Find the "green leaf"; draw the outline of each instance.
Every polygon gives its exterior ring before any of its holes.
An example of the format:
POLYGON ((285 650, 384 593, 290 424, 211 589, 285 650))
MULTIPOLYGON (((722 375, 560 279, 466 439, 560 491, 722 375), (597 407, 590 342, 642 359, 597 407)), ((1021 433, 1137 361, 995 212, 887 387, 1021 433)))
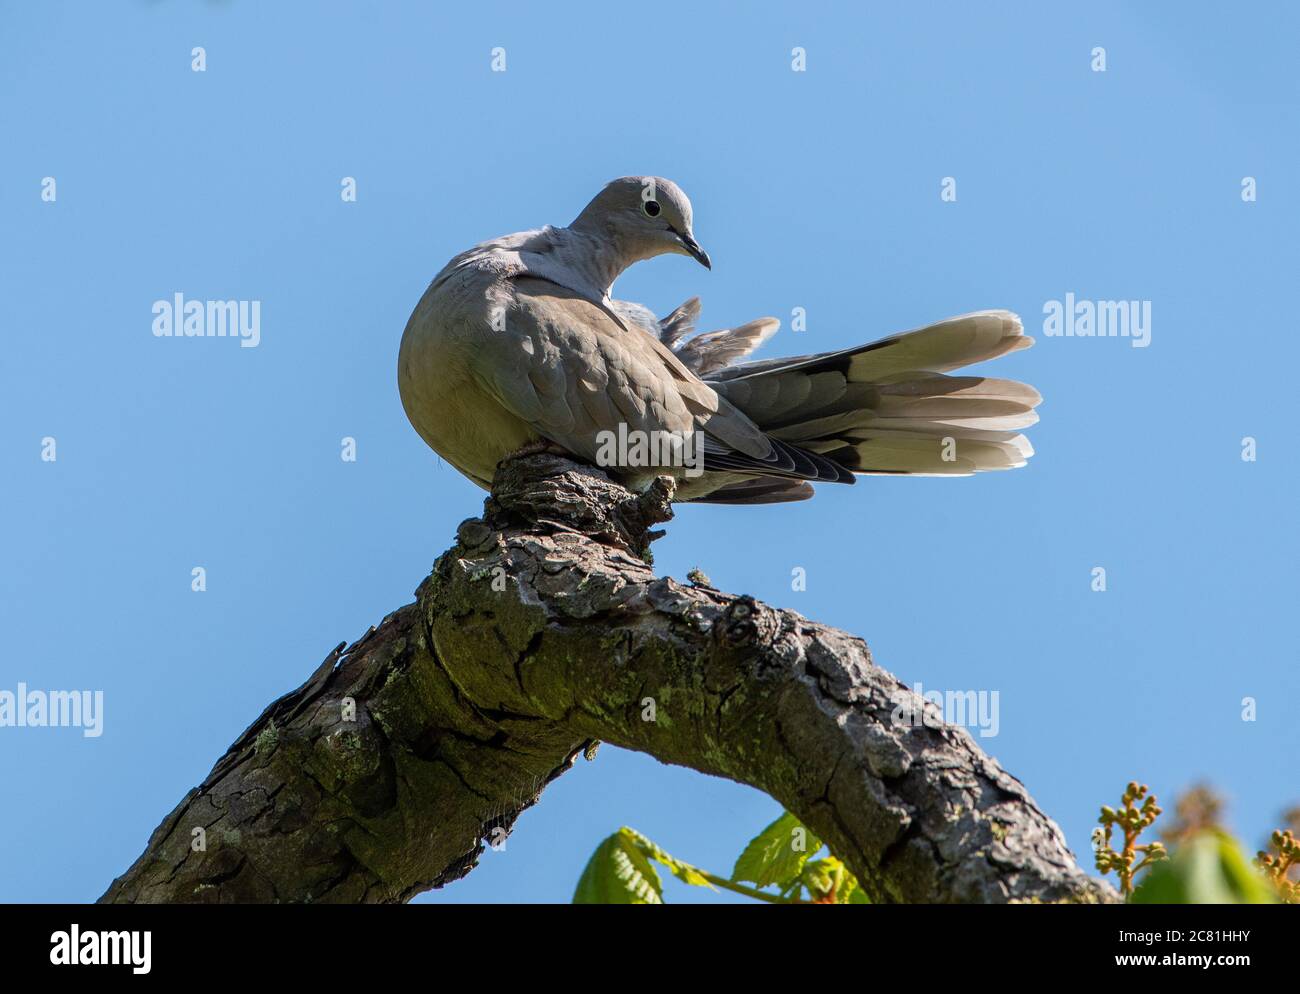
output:
POLYGON ((675 860, 666 864, 675 877, 686 884, 705 887, 713 890, 717 889, 693 866, 675 860))
POLYGON ((774 884, 784 889, 799 878, 805 864, 810 857, 822 848, 823 843, 794 816, 785 811, 779 818, 768 826, 748 844, 736 863, 731 876, 732 882, 750 882, 761 888, 774 884))
POLYGON ((856 878, 848 869, 844 867, 842 880, 836 892, 836 904, 869 904, 872 902, 860 886, 856 878))
POLYGON ((843 872, 838 860, 833 858, 811 861, 803 867, 800 878, 811 899, 824 899, 842 883, 843 872))
POLYGON ((673 857, 649 839, 632 829, 625 827, 622 831, 628 833, 632 841, 648 858, 656 861, 668 868, 677 879, 692 886, 701 886, 716 890, 697 868, 673 857))
POLYGON ((804 867, 800 878, 811 899, 825 898, 834 892, 834 904, 871 904, 870 900, 860 887, 856 878, 840 860, 832 855, 825 858, 808 862, 804 867))
POLYGON ((579 881, 573 899, 574 904, 662 904, 662 884, 658 874, 637 842, 644 839, 632 830, 625 827, 603 841, 594 852, 579 881))
POLYGON ((1136 904, 1273 904, 1273 896, 1263 878, 1250 865, 1233 838, 1222 832, 1207 830, 1180 845, 1171 858, 1152 865, 1130 900, 1136 904))
POLYGON ((872 903, 870 899, 854 878, 852 886, 842 896, 840 903, 860 905, 869 905, 872 903))

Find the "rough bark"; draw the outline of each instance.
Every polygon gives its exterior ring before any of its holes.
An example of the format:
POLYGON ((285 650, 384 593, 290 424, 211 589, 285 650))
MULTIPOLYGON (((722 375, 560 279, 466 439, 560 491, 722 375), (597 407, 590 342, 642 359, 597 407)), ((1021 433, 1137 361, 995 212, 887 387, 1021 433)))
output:
POLYGON ((654 525, 670 518, 671 480, 635 496, 593 470, 547 454, 506 463, 482 518, 465 521, 411 604, 396 610, 353 645, 337 647, 303 686, 270 705, 153 833, 143 854, 100 900, 107 902, 396 902, 462 878, 552 781, 600 740, 754 786, 783 803, 845 860, 875 902, 1112 901, 1115 893, 1079 870, 1057 826, 1040 811, 1021 784, 980 751, 965 729, 894 723, 898 679, 875 665, 863 640, 749 598, 656 576, 645 560, 654 525))

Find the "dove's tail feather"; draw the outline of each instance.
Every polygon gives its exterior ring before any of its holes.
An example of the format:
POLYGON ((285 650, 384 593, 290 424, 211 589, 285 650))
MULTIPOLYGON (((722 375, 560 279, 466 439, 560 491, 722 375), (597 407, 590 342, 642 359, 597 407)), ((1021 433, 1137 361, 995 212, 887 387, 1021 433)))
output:
POLYGON ((714 443, 706 438, 703 454, 704 470, 710 471, 753 474, 761 478, 776 477, 817 482, 833 482, 851 484, 856 482, 852 472, 835 460, 818 454, 804 444, 794 445, 769 433, 768 438, 771 443, 771 451, 766 459, 759 459, 714 443))
POLYGON ((736 504, 759 504, 793 502, 809 499, 814 493, 814 488, 806 481, 765 477, 757 477, 725 485, 698 498, 689 498, 699 503, 736 504))
MULTIPOLYGON (((1015 314, 1005 311, 985 311, 958 317, 860 347, 832 353, 735 365, 706 377, 710 385, 772 437, 795 449, 818 455, 854 473, 956 476, 1023 466, 1033 450, 1021 430, 1038 421, 1034 409, 1042 398, 1032 387, 1014 381, 973 376, 946 376, 946 372, 1033 345, 1015 314)), ((746 487, 732 484, 714 493, 745 503, 746 487)), ((809 495, 786 485, 787 501, 809 495)))

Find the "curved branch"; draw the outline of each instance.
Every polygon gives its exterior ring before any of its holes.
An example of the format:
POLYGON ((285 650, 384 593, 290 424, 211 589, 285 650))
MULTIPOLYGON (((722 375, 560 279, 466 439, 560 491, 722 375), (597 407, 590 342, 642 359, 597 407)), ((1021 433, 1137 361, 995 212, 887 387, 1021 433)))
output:
POLYGON ((504 464, 482 519, 469 519, 417 592, 417 602, 397 610, 353 645, 336 649, 301 688, 271 704, 154 832, 143 855, 100 899, 107 902, 401 901, 466 875, 549 783, 601 740, 755 786, 784 804, 846 861, 874 902, 1113 901, 1114 892, 1078 869, 1058 828, 1038 809, 1021 784, 980 751, 966 730, 942 724, 932 704, 926 723, 891 721, 904 685, 874 664, 862 640, 748 598, 655 576, 645 559, 655 524, 669 519, 670 479, 634 496, 599 472, 558 457, 538 455, 504 464))

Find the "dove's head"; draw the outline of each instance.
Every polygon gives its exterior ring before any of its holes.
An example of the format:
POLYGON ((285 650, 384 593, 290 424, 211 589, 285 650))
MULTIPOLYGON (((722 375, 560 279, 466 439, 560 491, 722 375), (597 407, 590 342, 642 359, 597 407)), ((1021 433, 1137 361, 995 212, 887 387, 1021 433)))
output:
POLYGON ((710 259, 695 239, 692 230, 692 207, 685 193, 672 181, 659 177, 622 177, 611 182, 590 202, 570 227, 609 240, 622 257, 623 265, 667 253, 676 253, 690 256, 711 269, 710 259))

